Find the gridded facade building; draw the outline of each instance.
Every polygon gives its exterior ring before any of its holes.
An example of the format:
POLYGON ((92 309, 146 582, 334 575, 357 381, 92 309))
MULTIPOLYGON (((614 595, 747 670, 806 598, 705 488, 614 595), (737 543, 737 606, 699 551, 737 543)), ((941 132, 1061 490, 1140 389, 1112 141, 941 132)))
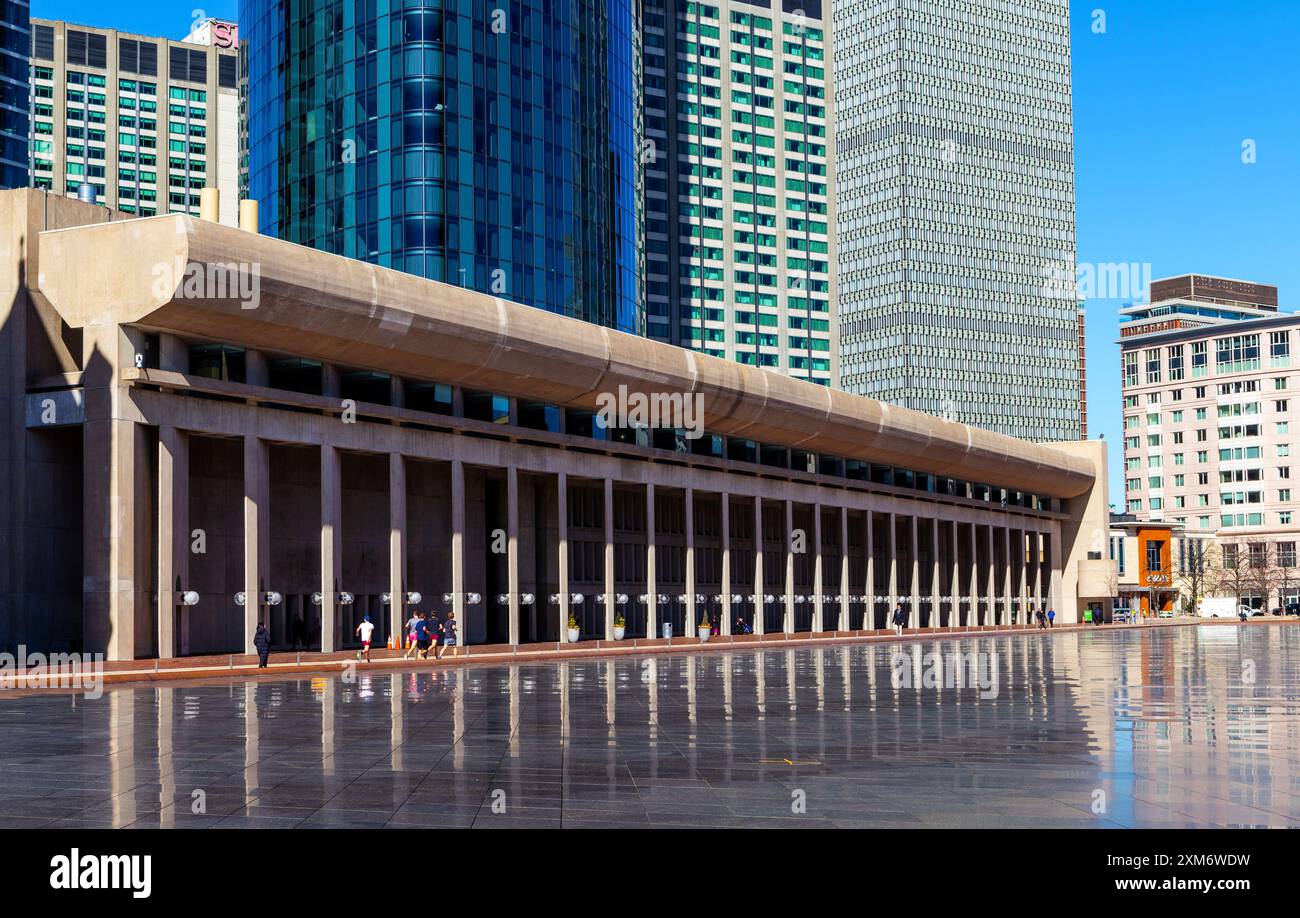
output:
POLYGON ((222 210, 233 223, 238 207, 238 134, 237 55, 233 50, 38 19, 32 20, 31 95, 31 182, 33 186, 76 197, 85 182, 94 188, 96 201, 118 211, 145 216, 167 213, 198 213, 200 189, 210 186, 221 190, 222 210))
POLYGON ((646 331, 652 338, 830 386, 838 376, 835 320, 833 159, 829 156, 831 112, 829 19, 820 2, 785 0, 723 0, 719 2, 648 0, 644 7, 645 122, 647 142, 645 221, 647 286, 646 331))
POLYGON ((0 0, 0 94, 0 188, 18 188, 28 186, 28 51, 30 43, 30 24, 29 4, 24 0, 0 0))
POLYGON ((1042 440, 1077 440, 1082 432, 1076 302, 1073 283, 1051 285, 1053 275, 1075 276, 1075 252, 1070 40, 1067 0, 837 0, 833 7, 840 312, 841 384, 847 390, 1019 437, 1042 440))
POLYGON ((240 39, 247 46, 249 195, 259 200, 263 231, 287 240, 632 332, 640 331, 642 267, 640 240, 640 38, 634 0, 589 0, 579 3, 522 2, 507 4, 404 0, 342 4, 331 0, 251 0, 241 6, 240 39))
POLYGON ((1300 530, 1295 493, 1296 457, 1300 457, 1300 424, 1294 429, 1300 382, 1296 350, 1300 345, 1300 314, 1278 312, 1276 287, 1191 274, 1152 283, 1151 303, 1128 307, 1121 312, 1121 365, 1124 407, 1125 509, 1142 520, 1167 520, 1184 524, 1189 533, 1212 534, 1221 542, 1238 538, 1295 540, 1300 530))

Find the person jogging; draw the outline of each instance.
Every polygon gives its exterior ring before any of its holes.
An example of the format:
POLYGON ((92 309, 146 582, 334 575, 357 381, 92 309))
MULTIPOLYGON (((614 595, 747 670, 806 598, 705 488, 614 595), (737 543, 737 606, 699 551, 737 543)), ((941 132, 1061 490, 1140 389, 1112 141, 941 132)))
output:
POLYGON ((419 621, 419 614, 413 611, 411 617, 406 624, 407 632, 407 649, 403 659, 408 659, 414 654, 418 652, 418 644, 417 625, 419 621))
POLYGON ((458 638, 456 628, 457 624, 454 611, 451 611, 440 627, 442 637, 441 645, 436 652, 435 659, 441 659, 447 647, 452 647, 453 656, 458 655, 458 638))
POLYGON ((372 639, 375 626, 370 620, 368 615, 364 615, 363 619, 356 629, 355 633, 360 636, 362 643, 362 649, 357 652, 357 659, 361 660, 364 653, 364 658, 366 662, 371 662, 370 653, 372 639))
POLYGON ((427 659, 428 653, 430 646, 430 623, 425 612, 418 613, 416 628, 416 643, 418 654, 421 659, 427 659))

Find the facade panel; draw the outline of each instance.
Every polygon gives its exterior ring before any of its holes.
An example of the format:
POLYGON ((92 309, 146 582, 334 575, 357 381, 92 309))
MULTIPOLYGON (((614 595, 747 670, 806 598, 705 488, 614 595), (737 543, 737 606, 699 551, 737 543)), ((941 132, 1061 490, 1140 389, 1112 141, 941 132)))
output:
POLYGON ((321 0, 255 0, 241 9, 241 41, 247 46, 249 195, 259 200, 263 231, 280 238, 632 332, 641 328, 640 165, 640 34, 633 0, 564 4, 529 2, 502 7, 432 2, 338 4, 321 0))
POLYGON ((1032 440, 1074 440, 1082 435, 1075 292, 1069 284, 1054 290, 1049 280, 1060 272, 1075 276, 1074 194, 1069 12, 1067 0, 943 0, 836 0, 833 6, 838 217, 841 384, 845 390, 1032 440))

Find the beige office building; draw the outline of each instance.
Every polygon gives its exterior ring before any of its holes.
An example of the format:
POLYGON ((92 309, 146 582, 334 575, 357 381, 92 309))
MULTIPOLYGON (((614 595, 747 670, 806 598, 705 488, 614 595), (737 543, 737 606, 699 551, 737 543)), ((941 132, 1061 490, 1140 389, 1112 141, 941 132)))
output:
POLYGON ((380 646, 412 609, 457 613, 466 642, 509 646, 565 642, 571 617, 583 642, 614 638, 657 640, 665 624, 679 637, 703 621, 778 641, 797 633, 854 635, 885 627, 891 607, 902 604, 914 629, 992 628, 1045 603, 1070 623, 1089 602, 1107 602, 1105 443, 1033 444, 206 220, 178 215, 133 220, 80 202, 22 189, 0 195, 0 236, 5 244, 2 328, 4 429, 0 642, 108 652, 112 660, 246 650, 257 619, 269 621, 276 646, 336 649, 350 642, 362 614, 380 623, 380 646), (599 411, 611 411, 610 427, 592 423, 599 411), (644 397, 660 414, 636 413, 644 397))
POLYGON ((124 214, 198 213, 201 188, 219 188, 224 211, 233 222, 239 200, 239 110, 236 50, 211 43, 211 32, 195 32, 195 41, 179 41, 33 18, 31 69, 31 185, 73 197, 93 188, 96 201, 124 214))
MULTIPOLYGON (((1189 275, 1153 282, 1151 301, 1122 310, 1121 336, 1124 412, 1125 510, 1139 519, 1182 524, 1189 536, 1213 536, 1217 552, 1253 552, 1273 568, 1293 568, 1300 529, 1294 487, 1300 453, 1300 428, 1295 420, 1300 377, 1294 351, 1300 344, 1300 315, 1278 311, 1277 287, 1202 275, 1189 275)), ((1258 604, 1276 607, 1279 596, 1270 588, 1271 597, 1257 596, 1258 604)), ((1296 592, 1282 586, 1285 596, 1296 592)))

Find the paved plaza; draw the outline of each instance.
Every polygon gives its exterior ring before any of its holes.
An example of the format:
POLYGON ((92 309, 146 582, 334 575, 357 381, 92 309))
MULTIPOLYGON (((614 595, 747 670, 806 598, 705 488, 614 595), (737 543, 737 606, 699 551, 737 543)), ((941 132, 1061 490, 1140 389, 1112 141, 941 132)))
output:
POLYGON ((0 825, 11 827, 1125 827, 1300 826, 1300 625, 1266 627, 1192 626, 957 639, 441 668, 436 671, 183 682, 106 688, 102 696, 0 694, 0 825))

